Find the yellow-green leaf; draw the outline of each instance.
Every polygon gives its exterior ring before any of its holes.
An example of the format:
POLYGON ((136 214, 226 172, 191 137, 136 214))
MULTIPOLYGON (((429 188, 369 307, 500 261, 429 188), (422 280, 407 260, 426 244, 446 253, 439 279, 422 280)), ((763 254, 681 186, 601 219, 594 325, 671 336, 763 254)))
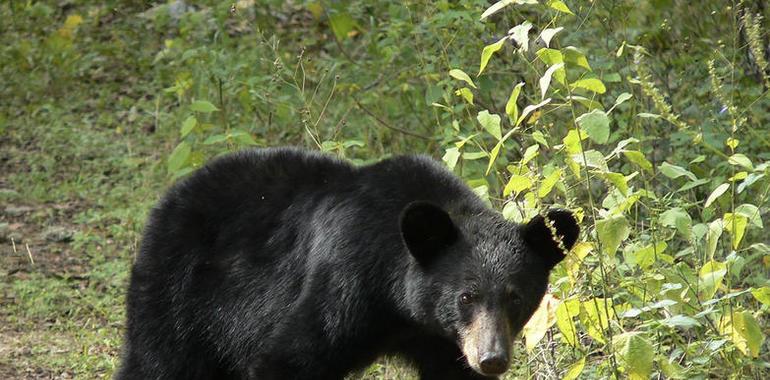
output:
POLYGON ((563 1, 557 0, 549 0, 547 4, 550 7, 560 12, 566 13, 567 14, 574 15, 574 14, 567 6, 563 1))
POLYGON ((654 349, 651 343, 638 332, 628 332, 613 337, 613 347, 618 354, 625 365, 625 370, 630 380, 649 380, 652 371, 654 355, 654 349))
POLYGON ((513 175, 509 180, 504 189, 503 194, 506 197, 512 193, 514 193, 517 195, 523 191, 532 188, 532 181, 528 177, 520 175, 513 175))
POLYGON ((571 84, 572 89, 581 88, 600 94, 606 93, 606 88, 603 83, 599 79, 595 78, 587 78, 578 80, 571 84))
POLYGON ((755 358, 759 357, 760 349, 765 339, 762 329, 750 311, 734 311, 734 312, 725 314, 720 321, 719 327, 722 334, 727 335, 744 355, 755 358))
POLYGON ((490 59, 493 54, 501 49, 508 38, 504 37, 498 41, 492 44, 488 45, 484 47, 482 52, 480 66, 477 76, 481 75, 488 63, 490 59))
POLYGON ((556 169, 541 181, 540 186, 538 190, 538 197, 543 198, 547 196, 552 190, 556 183, 560 180, 563 173, 563 169, 556 169))
POLYGON ((754 288, 751 292, 752 294, 758 301, 767 306, 770 306, 770 287, 767 286, 759 288, 755 289, 754 288))
POLYGON ((506 114, 508 115, 512 123, 515 123, 518 118, 518 108, 517 101, 525 82, 521 82, 516 85, 512 91, 510 96, 506 104, 505 109, 506 114))
POLYGON ((535 144, 531 146, 530 146, 526 149, 524 154, 520 162, 521 166, 526 164, 533 159, 539 154, 539 145, 535 144))
POLYGON ((717 219, 709 224, 706 236, 707 246, 706 244, 707 253, 707 257, 712 260, 716 250, 718 241, 722 233, 724 228, 722 219, 717 219))
POLYGON ((469 85, 474 88, 478 88, 477 87, 470 77, 463 71, 459 69, 453 69, 449 71, 449 75, 454 78, 465 82, 469 85))
POLYGON ((583 370, 585 366, 585 356, 579 360, 571 365, 567 372, 565 374, 562 380, 574 380, 578 379, 583 370))
POLYGON ((500 140, 493 148, 490 153, 489 161, 487 169, 485 174, 488 175, 496 160, 497 156, 498 156, 502 146, 504 140, 500 140))
POLYGON ((592 70, 585 56, 580 50, 573 46, 569 46, 562 49, 561 50, 564 56, 564 61, 584 68, 590 71, 592 70))
POLYGON ((711 260, 705 263, 701 268, 699 272, 700 284, 700 293, 701 299, 706 300, 711 299, 721 285, 724 277, 727 272, 727 267, 725 263, 711 260))
POLYGON ((546 294, 541 301, 539 306, 522 330, 522 333, 525 338, 527 350, 531 352, 545 335, 547 331, 556 321, 556 309, 560 302, 550 294, 546 294))
POLYGON ((612 299, 608 298, 593 298, 581 303, 582 311, 580 314, 580 320, 586 328, 587 333, 595 340, 600 343, 607 343, 603 333, 609 326, 609 321, 614 318, 614 312, 612 306, 612 299))
POLYGON ((574 323, 573 319, 579 315, 580 311, 580 302, 576 299, 568 299, 559 304, 556 310, 556 324, 562 335, 564 341, 576 348, 579 342, 577 332, 577 328, 574 323))
POLYGON ((455 95, 460 96, 464 99, 470 104, 473 105, 474 96, 472 92, 469 88, 465 87, 462 88, 455 91, 455 95))
POLYGON ((560 63, 564 63, 563 55, 559 50, 548 48, 542 48, 536 52, 537 57, 545 64, 548 66, 551 66, 560 63))
POLYGON ((736 214, 729 213, 725 213, 723 217, 724 229, 732 235, 732 249, 737 250, 744 236, 746 228, 748 224, 748 219, 744 216, 736 214))
POLYGON ((630 161, 638 166, 642 169, 648 171, 652 171, 652 164, 645 158, 644 154, 639 151, 623 151, 624 156, 630 161))

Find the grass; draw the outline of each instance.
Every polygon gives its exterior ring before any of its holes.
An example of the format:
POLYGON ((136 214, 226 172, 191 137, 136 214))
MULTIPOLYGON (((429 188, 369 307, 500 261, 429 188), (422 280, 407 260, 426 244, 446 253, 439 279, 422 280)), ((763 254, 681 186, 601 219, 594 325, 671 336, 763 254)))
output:
MULTIPOLYGON (((171 182, 165 168, 165 158, 176 144, 177 130, 170 115, 176 105, 163 96, 162 87, 143 65, 162 42, 158 36, 147 43, 135 30, 137 17, 120 17, 98 6, 90 7, 78 3, 70 14, 96 12, 106 24, 93 32, 113 31, 111 35, 81 32, 72 46, 56 51, 51 40, 66 16, 44 2, 27 8, 17 5, 0 5, 0 17, 13 21, 0 31, 4 41, 0 60, 12 63, 1 69, 2 78, 0 116, 0 273, 0 378, 110 378, 117 368, 125 318, 124 297, 129 272, 148 210, 171 182), (68 237, 57 240, 45 235, 51 226, 65 230, 68 237), (57 19, 55 24, 36 22, 57 19)), ((405 377, 409 372, 388 358, 356 376, 364 379, 405 377)))

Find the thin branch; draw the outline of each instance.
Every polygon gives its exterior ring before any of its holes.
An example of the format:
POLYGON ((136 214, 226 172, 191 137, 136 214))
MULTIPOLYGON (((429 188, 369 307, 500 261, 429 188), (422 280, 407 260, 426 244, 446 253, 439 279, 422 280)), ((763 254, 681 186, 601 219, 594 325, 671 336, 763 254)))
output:
POLYGON ((357 106, 363 111, 378 122, 378 123, 387 128, 401 133, 407 135, 419 138, 426 140, 432 140, 432 137, 413 132, 396 127, 391 125, 383 120, 361 104, 358 99, 354 97, 353 99, 357 106))

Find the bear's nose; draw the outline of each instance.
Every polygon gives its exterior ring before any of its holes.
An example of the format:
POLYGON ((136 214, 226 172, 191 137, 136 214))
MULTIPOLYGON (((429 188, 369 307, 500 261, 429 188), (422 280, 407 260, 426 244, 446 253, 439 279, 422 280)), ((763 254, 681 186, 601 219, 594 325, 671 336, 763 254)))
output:
POLYGON ((483 354, 479 363, 481 369, 484 374, 495 375, 499 375, 505 372, 508 368, 508 360, 502 353, 494 352, 488 352, 483 354))

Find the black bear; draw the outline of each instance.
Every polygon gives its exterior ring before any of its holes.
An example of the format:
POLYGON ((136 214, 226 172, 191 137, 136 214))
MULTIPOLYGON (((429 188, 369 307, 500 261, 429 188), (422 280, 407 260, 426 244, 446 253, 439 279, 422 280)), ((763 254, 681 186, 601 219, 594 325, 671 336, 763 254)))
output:
POLYGON ((546 291, 549 273, 576 241, 580 229, 571 213, 557 209, 526 224, 511 223, 485 205, 462 181, 427 156, 398 156, 360 168, 331 157, 297 149, 283 148, 246 151, 219 158, 173 186, 151 213, 131 276, 127 300, 127 333, 119 379, 341 379, 350 372, 364 368, 382 355, 399 355, 415 365, 422 379, 482 379, 499 376, 509 368, 511 341, 534 312, 546 291))

